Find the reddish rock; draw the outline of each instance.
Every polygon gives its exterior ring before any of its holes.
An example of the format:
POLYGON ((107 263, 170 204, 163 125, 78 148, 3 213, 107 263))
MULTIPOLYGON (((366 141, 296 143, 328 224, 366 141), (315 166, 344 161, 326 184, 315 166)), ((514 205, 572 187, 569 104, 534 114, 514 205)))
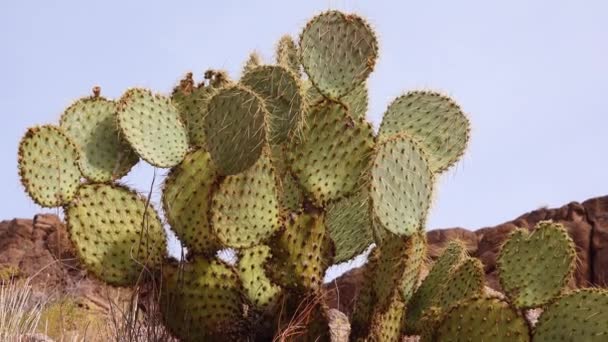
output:
POLYGON ((592 227, 591 240, 591 251, 590 255, 591 259, 590 265, 592 276, 591 282, 598 286, 608 287, 608 196, 591 199, 583 202, 583 206, 586 210, 587 218, 592 227))
POLYGON ((450 241, 459 240, 464 243, 467 248, 468 253, 471 255, 475 255, 478 247, 478 240, 476 234, 469 230, 462 228, 453 228, 449 229, 438 229, 427 232, 428 252, 427 250, 428 256, 434 260, 439 256, 450 241))

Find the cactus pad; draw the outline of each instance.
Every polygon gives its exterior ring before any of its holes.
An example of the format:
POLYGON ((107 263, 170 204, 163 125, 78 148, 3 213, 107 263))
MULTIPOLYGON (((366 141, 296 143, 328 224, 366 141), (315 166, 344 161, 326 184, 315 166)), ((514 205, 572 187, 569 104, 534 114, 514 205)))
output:
POLYGON ((276 303, 281 292, 281 288, 271 282, 267 276, 264 268, 266 263, 271 258, 271 251, 269 247, 264 245, 260 245, 241 251, 238 263, 238 273, 248 298, 253 303, 256 308, 263 310, 276 303))
POLYGON ((60 124, 61 129, 66 133, 78 148, 79 154, 79 166, 82 173, 86 178, 94 182, 108 182, 123 177, 138 162, 139 158, 124 139, 120 136, 116 121, 116 103, 101 97, 92 96, 78 100, 65 110, 61 117, 60 124))
POLYGON ((372 210, 378 224, 394 234, 407 236, 413 234, 423 227, 430 204, 434 180, 433 174, 429 168, 426 157, 420 148, 405 135, 398 135, 382 142, 378 146, 371 172, 371 187, 370 196, 372 203, 372 210))
POLYGON ((401 341, 401 328, 406 308, 405 304, 401 298, 399 293, 395 293, 389 302, 389 306, 383 311, 377 311, 374 315, 371 325, 370 334, 368 341, 397 342, 401 341))
POLYGON ((274 232, 280 228, 280 216, 274 170, 268 155, 264 153, 252 167, 241 173, 224 178, 213 196, 211 208, 211 224, 216 235, 226 247, 245 248, 262 243, 270 237, 274 232))
POLYGON ((79 156, 76 146, 59 128, 49 125, 29 128, 21 141, 19 147, 18 158, 19 172, 22 183, 30 197, 38 204, 44 207, 54 207, 68 203, 75 195, 80 182, 81 174, 78 165, 79 156))
POLYGON ((502 248, 497 259, 497 266, 499 273, 499 279, 506 295, 511 299, 515 306, 522 308, 531 308, 545 304, 560 293, 566 285, 574 269, 576 255, 574 244, 564 227, 560 224, 544 221, 539 223, 534 231, 529 234, 527 230, 519 229, 513 232, 502 248))
POLYGON ((309 21, 300 36, 301 61, 307 74, 317 89, 329 98, 337 99, 346 94, 363 82, 373 70, 376 63, 378 51, 377 40, 371 27, 359 16, 352 14, 346 14, 336 11, 327 11, 315 17, 309 21))
POLYGON ((510 306, 507 302, 496 298, 478 298, 459 303, 448 311, 440 323, 436 335, 436 341, 470 341, 521 342, 530 341, 529 329, 527 323, 521 314, 510 306))
POLYGON ((413 91, 399 97, 392 102, 384 115, 380 130, 379 137, 389 137, 395 134, 404 132, 415 140, 427 154, 430 168, 437 173, 446 170, 458 160, 464 152, 469 139, 470 124, 460 107, 448 97, 435 92, 423 91, 413 91))
POLYGON ((293 73, 299 77, 301 73, 300 68, 300 62, 299 57, 298 48, 292 37, 288 35, 285 35, 280 38, 276 47, 276 63, 291 70, 293 73))
POLYGON ((325 102, 316 106, 308 116, 306 126, 303 130, 302 141, 295 142, 291 147, 289 154, 292 171, 304 189, 309 193, 316 204, 324 204, 331 200, 335 200, 354 192, 360 184, 363 172, 367 170, 374 143, 372 128, 364 119, 354 119, 346 113, 346 108, 338 103, 325 102))
POLYGON ((88 184, 80 187, 74 200, 66 207, 66 219, 71 240, 74 244, 82 262, 93 273, 106 282, 117 285, 131 285, 135 283, 143 270, 143 266, 152 269, 157 268, 163 260, 166 254, 166 236, 161 222, 155 210, 150 206, 146 204, 146 200, 133 191, 121 186, 101 184, 88 184))
POLYGON ((604 289, 582 289, 562 296, 547 307, 541 315, 535 329, 533 339, 538 342, 551 341, 578 341, 599 342, 606 341, 608 337, 608 291, 604 289))
POLYGON ((340 101, 346 105, 348 109, 348 113, 354 118, 365 118, 368 108, 368 92, 366 82, 364 82, 357 86, 350 92, 341 98, 340 101))
POLYGON ((451 273, 449 279, 438 297, 436 301, 436 306, 446 309, 456 302, 466 299, 479 296, 482 294, 484 287, 484 273, 483 264, 477 259, 469 257, 456 269, 451 273))
POLYGON ((260 56, 256 51, 252 51, 254 52, 250 53, 249 57, 245 63, 243 69, 243 74, 244 74, 250 71, 263 64, 260 56))
POLYGON ((267 126, 266 119, 269 115, 265 107, 262 99, 251 91, 241 86, 233 85, 219 90, 211 99, 208 104, 208 111, 204 121, 204 127, 206 139, 206 145, 214 162, 222 174, 229 175, 240 173, 253 165, 258 159, 266 143, 267 133, 267 126))
POLYGON ((120 99, 118 107, 118 123, 123 135, 140 157, 152 165, 163 168, 171 167, 181 162, 188 150, 188 139, 186 129, 180 119, 180 115, 176 107, 172 104, 170 99, 162 95, 154 94, 149 90, 140 88, 133 88, 126 91, 120 99))
POLYGON ((218 175, 208 153, 203 148, 188 154, 180 165, 173 168, 165 181, 162 199, 165 215, 172 229, 189 250, 196 253, 214 253, 219 247, 219 243, 210 226, 208 213, 211 207, 211 199, 213 191, 217 187, 218 175))
POLYGON ((351 259, 364 251, 374 242, 372 234, 371 221, 369 214, 368 192, 363 190, 348 197, 331 204, 327 207, 325 222, 328 232, 334 244, 336 251, 334 262, 339 263, 344 262, 351 259))
POLYGON ((299 83, 299 81, 294 74, 284 67, 278 66, 260 66, 248 72, 242 77, 240 82, 260 96, 264 101, 266 108, 270 114, 270 139, 271 143, 276 144, 284 142, 298 130, 302 122, 304 107, 304 102, 299 83))
POLYGON ((242 289, 237 275, 234 269, 217 260, 198 256, 193 261, 179 266, 169 265, 163 269, 163 283, 164 289, 161 294, 161 308, 165 325, 182 341, 238 341, 240 336, 243 332, 243 299, 241 295, 242 289))

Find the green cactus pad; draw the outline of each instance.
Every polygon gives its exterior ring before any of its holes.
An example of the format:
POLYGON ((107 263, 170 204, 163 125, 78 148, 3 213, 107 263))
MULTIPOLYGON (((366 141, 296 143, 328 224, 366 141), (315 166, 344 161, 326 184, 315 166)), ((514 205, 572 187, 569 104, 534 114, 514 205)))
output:
POLYGON ((462 302, 450 309, 446 314, 440 324, 436 333, 436 337, 437 341, 468 341, 519 342, 530 341, 529 328, 523 316, 506 302, 500 299, 494 298, 477 298, 462 302))
POLYGON ((307 122, 302 134, 302 141, 294 142, 289 151, 289 159, 291 163, 291 169, 303 188, 307 191, 318 206, 348 195, 354 192, 361 183, 362 174, 369 168, 370 159, 374 145, 374 140, 372 128, 364 119, 354 119, 347 114, 345 107, 337 103, 325 102, 316 106, 308 115, 307 122))
POLYGON ((243 290, 240 285, 240 281, 234 269, 218 260, 208 259, 202 256, 197 256, 193 261, 180 265, 168 265, 163 268, 163 290, 161 294, 161 309, 165 326, 182 341, 239 341, 239 337, 245 332, 243 306, 244 301, 241 295, 243 290))
POLYGON ((361 18, 354 14, 346 14, 336 11, 327 11, 315 17, 309 21, 300 36, 301 61, 307 74, 317 88, 329 98, 337 99, 353 90, 356 86, 364 82, 373 70, 376 63, 378 51, 378 44, 374 33, 370 26, 361 18))
POLYGON ((346 105, 348 109, 348 113, 354 118, 366 118, 368 107, 368 92, 367 88, 366 83, 361 83, 350 92, 341 98, 340 101, 346 105))
POLYGON ((173 168, 165 181, 162 198, 163 206, 166 218, 179 239, 187 246, 188 250, 197 253, 213 253, 221 247, 209 223, 208 213, 211 207, 211 196, 217 186, 218 176, 216 169, 211 160, 209 153, 202 148, 188 154, 180 165, 173 168))
POLYGON ((245 63, 243 69, 243 74, 245 74, 250 71, 262 65, 263 65, 260 55, 255 51, 251 52, 253 53, 250 53, 249 57, 245 63))
POLYGON ((469 257, 456 269, 451 273, 449 278, 439 295, 436 301, 436 305, 444 309, 448 308, 453 304, 462 300, 482 295, 484 287, 484 274, 483 264, 477 259, 469 257))
POLYGON ((99 96, 92 96, 78 100, 65 110, 61 117, 60 124, 61 129, 69 136, 76 146, 79 152, 79 166, 82 173, 85 177, 93 182, 109 182, 120 178, 127 174, 132 167, 138 162, 139 158, 126 141, 120 136, 115 117, 117 108, 116 103, 99 96))
POLYGON ((238 272, 247 296, 256 308, 263 310, 277 303, 279 297, 281 292, 281 288, 270 281, 266 274, 264 266, 271 257, 271 251, 269 247, 264 245, 260 245, 241 251, 238 263, 238 272))
POLYGON ((191 72, 185 76, 178 86, 174 88, 171 98, 172 102, 178 110, 181 120, 186 127, 190 145, 197 147, 204 147, 205 142, 205 138, 203 126, 204 121, 207 111, 207 104, 211 98, 216 92, 218 88, 211 86, 205 86, 203 83, 195 87, 191 72))
POLYGON ((380 137, 389 137, 395 134, 404 132, 415 140, 421 147, 428 157, 430 167, 434 172, 439 173, 447 169, 457 161, 463 154, 469 141, 470 125, 469 121, 458 105, 448 97, 435 92, 423 91, 413 91, 399 97, 392 102, 384 115, 379 134, 380 137))
POLYGON ((374 241, 372 236, 371 219, 369 215, 369 210, 368 193, 364 189, 352 195, 330 204, 327 208, 325 219, 325 224, 336 249, 334 262, 339 263, 349 260, 365 251, 374 241))
POLYGON ((286 68, 279 66, 272 66, 268 65, 255 68, 248 72, 242 77, 240 82, 260 96, 264 101, 266 108, 270 114, 270 143, 277 144, 286 141, 300 128, 302 121, 304 109, 304 101, 299 82, 295 75, 286 68))
POLYGON ((583 289, 564 295, 556 300, 546 308, 540 317, 534 331, 533 340, 538 342, 551 341, 575 341, 602 342, 608 340, 608 291, 604 289, 583 289))
POLYGON ((18 163, 20 179, 28 195, 38 204, 44 207, 55 207, 68 203, 75 195, 80 182, 81 174, 78 165, 79 154, 76 147, 72 141, 64 134, 62 130, 54 126, 47 125, 29 128, 19 144, 18 163))
POLYGON ((276 175, 279 182, 279 199, 281 210, 288 212, 286 213, 299 211, 304 200, 304 194, 298 183, 288 169, 287 164, 287 153, 285 150, 285 144, 281 144, 277 145, 271 145, 271 155, 272 163, 275 168, 276 175))
POLYGON ((276 47, 276 62, 277 64, 287 68, 299 77, 301 73, 300 68, 300 64, 298 48, 292 37, 288 35, 285 35, 280 38, 276 47))
POLYGON ((401 329, 402 323, 406 309, 405 303, 402 300, 399 293, 395 293, 389 302, 389 306, 383 311, 377 311, 374 316, 371 324, 370 335, 366 341, 391 342, 397 342, 401 341, 401 329))
POLYGON ((361 288, 358 295, 355 299, 354 308, 350 321, 352 330, 351 336, 351 340, 357 341, 369 335, 371 323, 374 313, 374 309, 376 302, 374 291, 374 286, 376 270, 379 261, 380 253, 380 249, 377 247, 373 248, 368 257, 368 262, 363 267, 363 279, 360 286, 361 288))
POLYGON ((417 322, 422 316, 425 310, 431 307, 436 302, 439 295, 444 289, 454 271, 466 260, 467 256, 466 250, 461 242, 456 241, 449 244, 435 263, 427 276, 422 282, 408 303, 407 318, 408 325, 415 331, 417 322))
POLYGON ((500 283, 506 294, 518 308, 528 308, 537 307, 547 303, 554 297, 560 294, 568 282, 575 267, 576 253, 574 245, 565 228, 560 224, 544 221, 538 224, 534 231, 530 233, 524 229, 519 229, 513 232, 502 248, 497 259, 497 265, 500 283))
POLYGON ((126 91, 119 101, 117 114, 119 127, 123 135, 140 157, 152 165, 163 168, 171 167, 181 162, 188 150, 188 138, 186 129, 180 119, 180 114, 169 98, 158 94, 154 94, 149 90, 141 88, 133 88, 126 91))
POLYGON ((308 213, 302 212, 291 214, 283 230, 271 246, 273 251, 273 257, 268 270, 273 280, 279 284, 292 289, 318 290, 321 286, 325 270, 329 265, 323 256, 327 253, 326 234, 326 229, 324 225, 324 214, 318 210, 308 213))
POLYGON ((229 175, 240 173, 253 165, 258 159, 266 143, 267 133, 267 126, 266 119, 269 115, 261 98, 251 91, 241 86, 233 85, 219 90, 211 99, 208 104, 208 111, 204 121, 204 127, 206 138, 206 145, 214 162, 222 174, 229 175))
POLYGON ((420 148, 405 135, 398 135, 384 141, 378 145, 371 171, 371 187, 370 196, 372 203, 372 211, 378 223, 382 227, 395 234, 408 236, 418 231, 423 227, 430 204, 434 182, 434 176, 428 165, 426 157, 420 148))
POLYGON ((166 255, 166 238, 162 223, 153 207, 147 205, 146 199, 140 196, 132 190, 122 186, 102 184, 87 184, 80 187, 73 201, 66 208, 66 217, 70 238, 74 244, 80 258, 88 270, 104 281, 116 285, 133 285, 144 270, 142 268, 153 269, 158 268, 166 255))
POLYGON ((274 170, 268 154, 264 153, 254 165, 242 173, 224 178, 213 196, 211 208, 211 224, 216 235, 226 247, 245 248, 262 243, 268 239, 274 232, 280 228, 280 216, 274 170))

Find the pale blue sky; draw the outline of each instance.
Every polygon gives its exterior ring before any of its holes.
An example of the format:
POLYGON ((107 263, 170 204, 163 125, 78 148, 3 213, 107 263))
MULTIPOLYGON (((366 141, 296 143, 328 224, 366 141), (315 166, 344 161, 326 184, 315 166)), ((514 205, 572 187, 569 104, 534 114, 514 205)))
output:
MULTIPOLYGON (((359 13, 371 22, 380 39, 380 59, 370 81, 370 119, 377 126, 388 103, 404 91, 421 88, 441 90, 453 96, 470 116, 473 126, 471 147, 459 165, 441 178, 429 224, 430 228, 460 226, 474 228, 496 224, 543 205, 557 206, 570 201, 608 194, 607 170, 608 122, 608 1, 513 0, 509 1, 310 1, 43 1, 5 0, 0 3, 0 118, 0 153, 3 203, 0 207, 0 219, 31 216, 42 211, 24 193, 17 176, 17 145, 26 128, 35 124, 56 123, 63 109, 80 96, 88 95, 93 85, 101 85, 104 96, 117 98, 129 86, 145 86, 167 94, 183 73, 192 69, 198 77, 209 67, 226 69, 236 78, 250 51, 258 50, 267 61, 272 61, 274 44, 283 33, 297 34, 308 18, 321 11, 336 8, 359 13)), ((148 189, 153 170, 140 164, 125 181, 143 191, 148 189)))

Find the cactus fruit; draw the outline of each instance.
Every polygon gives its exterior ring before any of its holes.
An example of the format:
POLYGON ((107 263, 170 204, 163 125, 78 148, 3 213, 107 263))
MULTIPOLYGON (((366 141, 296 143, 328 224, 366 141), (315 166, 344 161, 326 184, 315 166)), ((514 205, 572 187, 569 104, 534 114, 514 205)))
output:
POLYGON ((263 99, 266 107, 270 115, 270 137, 269 139, 271 143, 276 144, 287 141, 293 134, 299 130, 302 123, 304 108, 304 101, 298 79, 294 74, 284 67, 268 65, 257 67, 249 71, 241 78, 240 83, 252 90, 263 99))
POLYGON ((378 144, 376 153, 371 170, 371 194, 372 210, 377 223, 383 228, 397 235, 409 236, 419 231, 424 225, 427 213, 430 205, 434 178, 433 174, 429 168, 426 157, 420 148, 405 135, 397 135, 378 144))
POLYGON ((141 197, 133 191, 125 187, 115 185, 99 184, 87 184, 80 187, 74 199, 66 208, 66 219, 70 237, 81 259, 88 269, 101 279, 109 283, 117 285, 131 285, 137 281, 143 268, 153 269, 158 268, 166 255, 166 237, 160 220, 155 210, 147 204, 146 199, 141 197))
POLYGON ((346 14, 336 11, 327 11, 310 20, 300 35, 300 44, 301 62, 307 74, 316 88, 328 98, 337 99, 353 90, 356 86, 364 82, 368 76, 373 70, 376 63, 378 51, 378 44, 374 33, 370 26, 359 16, 352 14, 346 14))
POLYGON ((522 314, 517 311, 503 300, 495 298, 487 298, 481 297, 459 303, 450 309, 440 323, 435 335, 436 341, 475 341, 518 342, 530 341, 530 337, 529 328, 522 314))
POLYGON ((155 166, 163 168, 171 167, 178 164, 185 156, 188 146, 188 139, 186 129, 180 119, 180 114, 168 97, 152 93, 150 90, 139 88, 131 88, 124 93, 119 102, 117 116, 120 129, 126 139, 140 157, 155 166))
POLYGON ((583 341, 596 342, 605 341, 608 337, 608 291, 604 289, 583 289, 567 294, 563 295, 546 307, 539 320, 534 330, 533 340, 538 342, 564 340, 573 341, 583 341))
POLYGON ((469 139, 470 125, 468 120, 458 105, 448 97, 435 92, 423 91, 413 91, 399 97, 392 102, 384 115, 379 134, 383 138, 388 138, 398 133, 405 133, 418 143, 428 158, 430 167, 434 172, 439 173, 446 170, 460 158, 466 148, 469 139))
POLYGON ((541 221, 531 233, 523 229, 515 230, 502 247, 497 260, 497 266, 499 273, 499 279, 505 292, 518 308, 533 308, 547 303, 561 292, 569 280, 575 267, 576 251, 572 240, 562 225, 548 221, 541 221))
POLYGON ((250 168, 239 174, 225 177, 221 182, 213 195, 211 209, 211 225, 218 239, 227 247, 246 248, 265 242, 276 231, 280 228, 280 216, 274 170, 268 153, 263 153, 257 162, 250 168))
POLYGON ((269 115, 264 104, 264 100, 251 91, 242 86, 232 85, 219 90, 210 100, 207 106, 207 114, 204 121, 204 128, 206 139, 206 146, 214 162, 221 174, 226 175, 233 175, 242 172, 253 165, 258 159, 266 143, 267 135, 267 122, 269 115))
POLYGON ((298 48, 292 37, 288 35, 283 35, 280 39, 277 44, 276 49, 276 62, 277 64, 286 68, 293 72, 293 73, 299 77, 301 73, 300 69, 301 69, 300 65, 298 48))
POLYGON ((324 102, 315 106, 308 115, 306 125, 302 133, 302 140, 293 143, 289 151, 290 168, 302 186, 309 194, 315 204, 320 206, 350 194, 361 187, 361 180, 364 173, 369 167, 369 160, 374 144, 374 139, 371 125, 362 119, 354 119, 348 115, 344 106, 338 103, 324 102))
POLYGON ((220 244, 210 225, 209 212, 211 205, 211 198, 219 180, 219 176, 208 152, 203 149, 199 149, 189 153, 181 163, 172 169, 165 181, 162 198, 164 212, 171 227, 178 237, 192 252, 199 253, 213 254, 220 248, 220 244))
POLYGON ((26 191, 35 202, 44 207, 55 207, 68 203, 75 195, 80 183, 81 173, 78 166, 79 155, 75 144, 59 128, 49 125, 29 128, 19 144, 18 161, 20 179, 26 191))
POLYGON ((251 248, 242 250, 238 263, 238 275, 244 288, 249 301, 253 303, 254 307, 260 310, 266 310, 277 303, 281 292, 281 288, 271 282, 269 278, 266 276, 265 265, 271 257, 271 248, 265 245, 258 245, 251 248))
POLYGON ((79 152, 79 166, 83 176, 93 182, 109 182, 120 178, 127 174, 132 167, 138 162, 139 158, 124 139, 120 136, 115 117, 117 106, 115 102, 99 96, 99 90, 97 87, 94 95, 80 99, 67 108, 62 115, 60 121, 60 127, 76 146, 79 152))

